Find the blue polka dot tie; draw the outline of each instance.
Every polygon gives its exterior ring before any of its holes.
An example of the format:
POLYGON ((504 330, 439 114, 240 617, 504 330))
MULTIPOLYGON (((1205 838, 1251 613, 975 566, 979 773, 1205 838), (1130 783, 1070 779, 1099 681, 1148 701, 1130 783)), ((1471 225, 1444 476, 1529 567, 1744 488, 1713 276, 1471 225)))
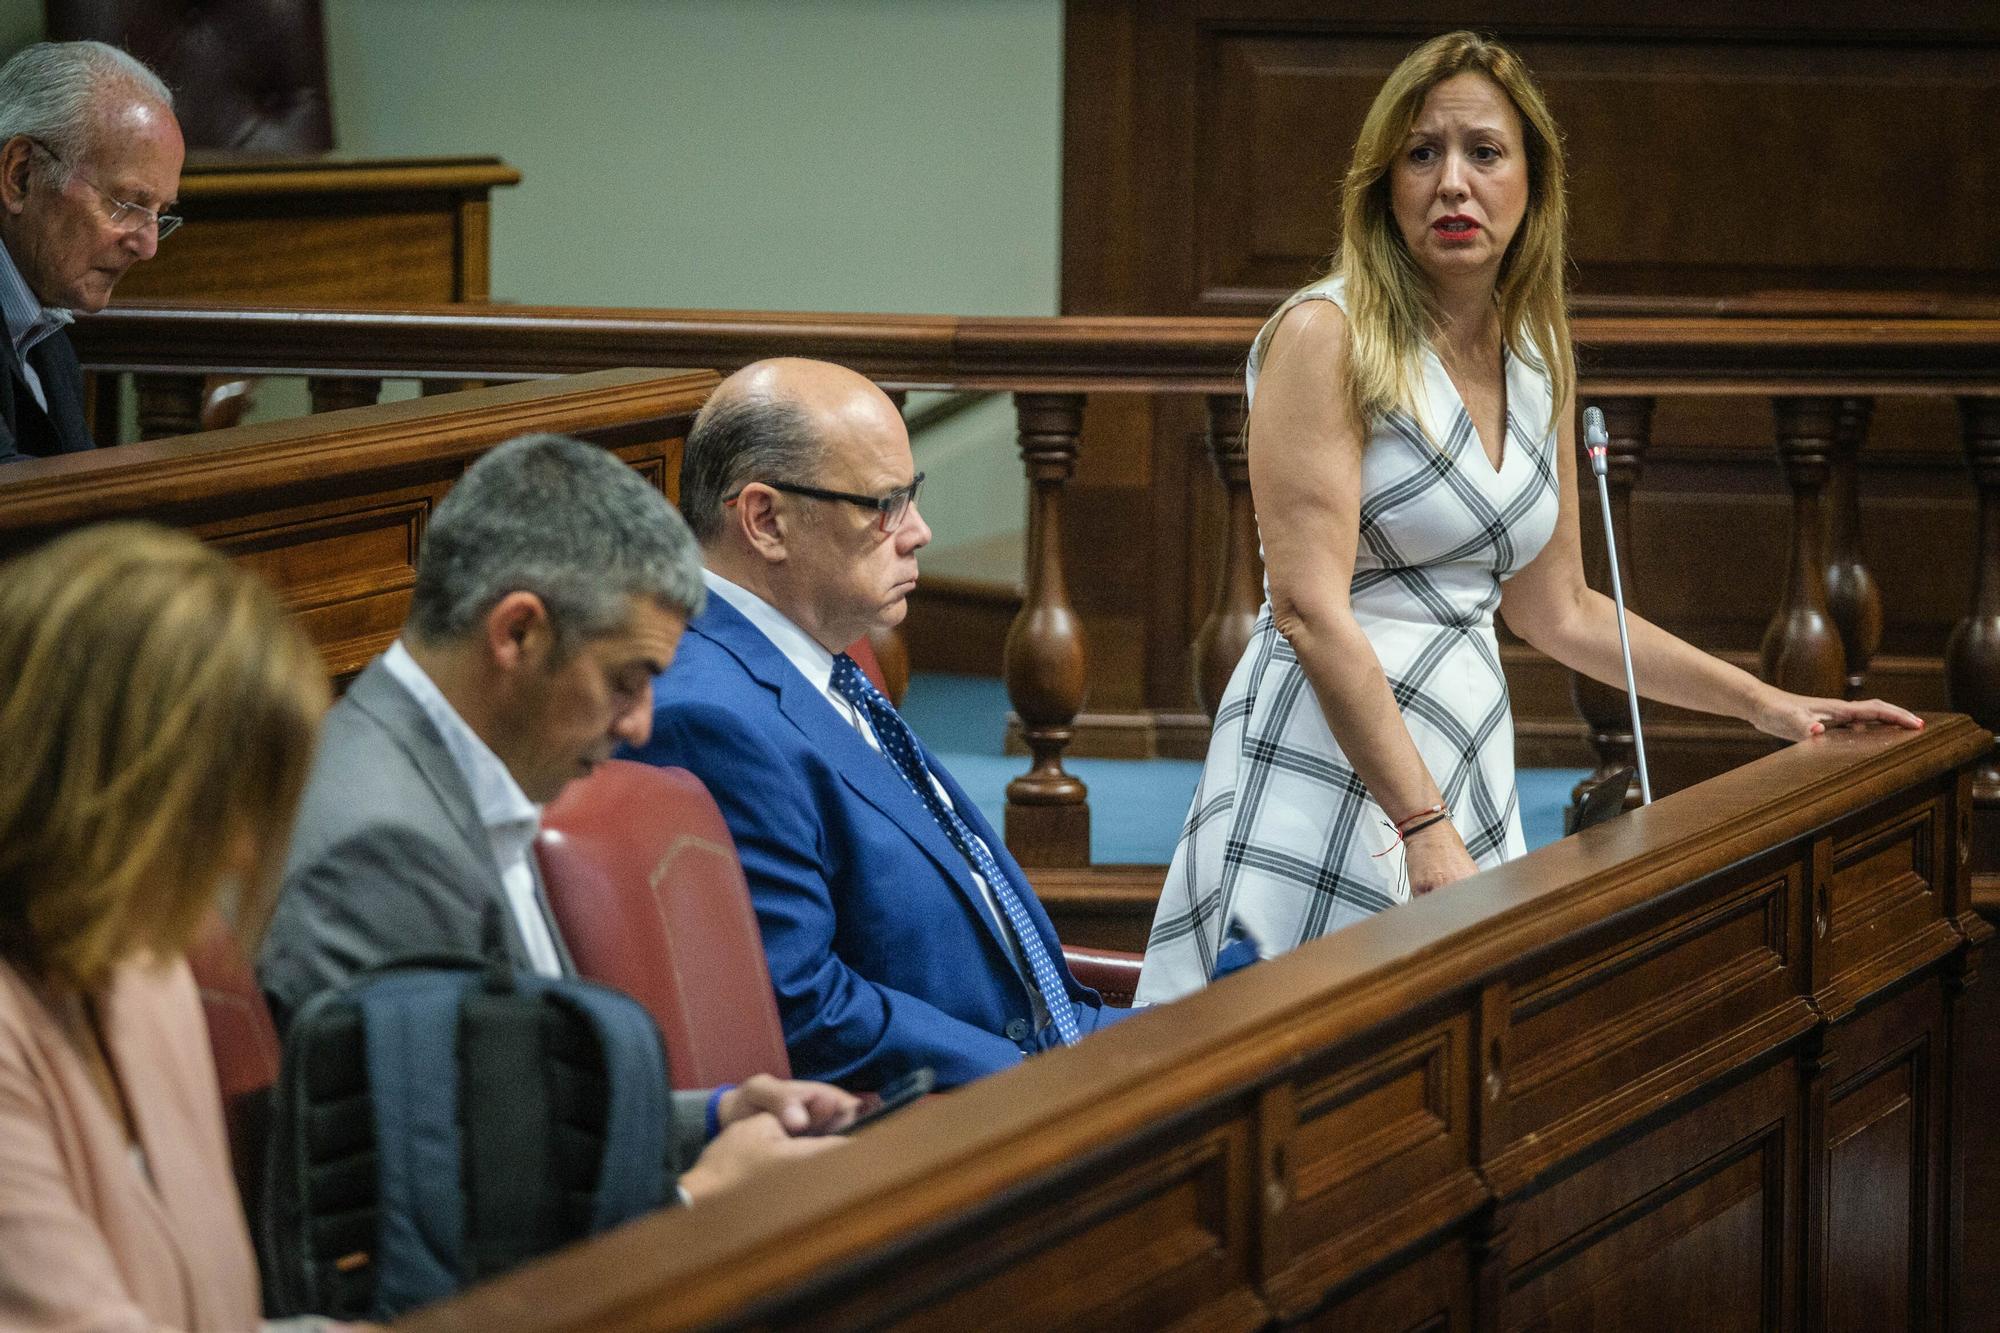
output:
POLYGON ((983 843, 939 794, 910 729, 894 708, 845 653, 835 656, 831 687, 868 718, 886 755, 958 851, 989 886, 1013 934, 1064 1045, 1076 1043, 1080 1033, 1064 981, 1015 886, 983 843))

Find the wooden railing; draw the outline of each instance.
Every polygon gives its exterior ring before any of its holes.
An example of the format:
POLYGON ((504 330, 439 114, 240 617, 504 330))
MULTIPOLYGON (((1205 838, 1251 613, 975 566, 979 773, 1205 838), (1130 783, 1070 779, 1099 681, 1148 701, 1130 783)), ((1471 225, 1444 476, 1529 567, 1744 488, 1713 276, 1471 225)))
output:
POLYGON ((1924 733, 1839 734, 1790 749, 1257 967, 1017 1069, 909 1109, 836 1152, 775 1169, 717 1200, 647 1218, 408 1318, 410 1332, 806 1328, 1920 1328, 1970 1327, 1989 1274, 1961 1272, 1960 1158, 1981 1106, 1962 1099, 1958 1071, 1970 1046, 1962 992, 1988 930, 1966 907, 1966 768, 1992 741, 1963 718, 1935 716, 1924 733))
MULTIPOLYGON (((1227 499, 1218 596, 1193 641, 1199 696, 1212 706, 1246 639, 1261 597, 1261 572, 1242 447, 1241 366, 1257 321, 1244 319, 996 318, 442 306, 401 310, 273 310, 123 306, 80 322, 75 335, 85 364, 102 374, 139 373, 147 430, 191 428, 206 374, 309 375, 319 406, 372 401, 383 377, 414 378, 436 386, 545 376, 617 365, 701 365, 725 372, 767 354, 815 355, 854 367, 891 389, 948 388, 1013 392, 1031 498, 1021 606, 1007 641, 1005 677, 1032 761, 1008 792, 1007 839, 1026 865, 1055 872, 1089 863, 1088 793, 1063 765, 1089 676, 1062 545, 1066 487, 1080 454, 1085 394, 1118 391, 1201 396, 1207 402, 1208 447, 1227 499)), ((1725 302, 1582 303, 1575 321, 1584 401, 1602 405, 1612 426, 1614 514, 1627 530, 1633 484, 1647 460, 1654 403, 1662 396, 1766 396, 1773 406, 1774 445, 1793 499, 1788 576, 1761 655, 1767 676, 1791 687, 1837 693, 1859 688, 1879 637, 1883 607, 1859 548, 1856 466, 1877 397, 1954 396, 1979 498, 1978 582, 1944 661, 1951 707, 2000 725, 2000 321, 1984 304, 1923 298, 1802 296, 1725 302)), ((1631 744, 1619 696, 1590 682, 1577 682, 1576 703, 1603 772, 1625 761, 1631 744)), ((1988 766, 1981 787, 2000 801, 2000 773, 1988 766)), ((1602 585, 1603 556, 1586 548, 1602 585)))

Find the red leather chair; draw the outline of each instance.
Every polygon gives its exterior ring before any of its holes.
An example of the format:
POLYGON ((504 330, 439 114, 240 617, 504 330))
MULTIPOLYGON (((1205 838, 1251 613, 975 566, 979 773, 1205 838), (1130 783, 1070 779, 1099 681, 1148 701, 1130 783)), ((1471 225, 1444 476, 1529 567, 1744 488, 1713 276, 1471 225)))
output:
POLYGON ((1123 1008, 1131 1006, 1136 991, 1143 955, 1131 952, 1065 945, 1063 952, 1066 961, 1079 982, 1099 992, 1107 1005, 1123 1008))
POLYGON ((790 1066, 754 912, 732 838, 706 786, 687 771, 612 759, 569 787, 547 808, 537 849, 551 910, 581 974, 639 999, 661 1027, 675 1087, 692 1088, 739 1082, 757 1072, 790 1077, 790 1066))
POLYGON ((900 704, 900 692, 892 693, 889 681, 878 656, 869 638, 862 637, 846 649, 847 655, 853 659, 864 675, 879 691, 893 703, 900 704))
POLYGON ((279 1075, 282 1048, 264 995, 236 937, 218 914, 211 912, 203 924, 187 959, 199 990, 222 1099, 231 1154, 246 1216, 254 1220, 259 1216, 264 1154, 269 1125, 270 1091, 279 1075))

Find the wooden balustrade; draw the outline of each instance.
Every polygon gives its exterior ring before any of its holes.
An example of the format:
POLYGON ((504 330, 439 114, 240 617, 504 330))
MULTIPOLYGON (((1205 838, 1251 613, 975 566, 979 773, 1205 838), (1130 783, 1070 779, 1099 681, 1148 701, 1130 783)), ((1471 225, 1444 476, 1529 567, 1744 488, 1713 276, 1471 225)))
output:
MULTIPOLYGON (((532 378, 620 364, 701 364, 725 372, 768 354, 816 355, 851 365, 890 389, 945 388, 1015 392, 1031 500, 1024 601, 1008 636, 1005 676, 1033 758, 1010 789, 1009 824, 1024 861, 1073 868, 1088 837, 1086 791, 1062 766, 1087 688, 1082 621, 1070 602, 1062 536, 1071 472, 1090 444, 1082 425, 1080 394, 1116 391, 1205 397, 1209 413, 1208 446, 1223 488, 1219 591, 1190 637, 1199 698, 1213 706, 1261 598, 1255 527, 1239 440, 1241 363, 1256 319, 1067 317, 1043 319, 440 306, 383 311, 144 307, 135 303, 80 321, 74 334, 86 365, 99 372, 312 375, 316 401, 370 396, 382 376, 440 384, 532 378)), ((1651 433, 1649 405, 1666 398, 1766 398, 1773 403, 1778 458, 1793 495, 1786 591, 1766 638, 1766 671, 1785 684, 1835 694, 1860 690, 1883 637, 1882 597, 1861 555, 1855 466, 1879 398, 1964 395, 1969 452, 2000 391, 2000 319, 1984 304, 1809 295, 1724 301, 1583 301, 1573 324, 1581 365, 1580 402, 1599 402, 1614 425, 1614 521, 1629 532, 1634 489, 1651 433)), ((1616 694, 1580 683, 1575 700, 1600 767, 1620 761, 1630 745, 1616 694)), ((1992 658, 1981 631, 1967 631, 1952 665, 1953 685, 1984 724, 2000 723, 1991 695, 1968 684, 1992 658)), ((1756 753, 1763 741, 1722 728, 1734 753, 1756 753)), ((1991 535, 1982 538, 1982 570, 1993 560, 1991 535)))
POLYGON ((1829 550, 1826 574, 1827 608, 1838 630, 1846 667, 1846 697, 1862 697, 1868 665, 1882 642, 1883 610, 1880 591, 1862 556, 1858 463, 1874 408, 1872 397, 1848 397, 1840 400, 1828 483, 1829 550))
POLYGON ((1224 489, 1227 511, 1222 563, 1215 599, 1194 643, 1196 697, 1212 719, 1235 667, 1247 645, 1263 601, 1262 564, 1249 482, 1246 429, 1248 404, 1241 394, 1212 394, 1207 396, 1209 452, 1217 477, 1224 489))
MULTIPOLYGON (((1960 399, 1965 450, 1979 498, 1976 578, 1968 615, 1956 625, 1944 655, 1951 706, 1990 726, 2000 723, 2000 398, 1968 396, 1960 399)), ((2000 765, 1991 754, 1979 770, 1979 784, 1995 802, 2000 804, 2000 765)), ((2000 863, 1990 863, 1988 869, 2000 869, 2000 863)))
POLYGON ((1973 1326, 1989 1275, 1959 1265, 1979 1226, 1958 1211, 1966 1147, 1982 1116, 1961 1077, 1986 1040, 1967 1025, 1963 983, 1990 931, 1965 905, 1964 772, 1992 740, 1963 718, 1937 716, 1923 733, 1845 733, 1793 748, 1226 979, 1215 987, 898 1115, 836 1151, 780 1166, 729 1195, 639 1220, 399 1321, 411 1333, 787 1328, 1944 1328, 1973 1326))
POLYGON ((1083 412, 1083 395, 1076 393, 1017 393, 1020 451, 1031 484, 1027 522, 1027 575, 1025 600, 1006 641, 1005 676, 1032 758, 1031 769, 1008 784, 1005 835, 1016 856, 1027 866, 1080 866, 1089 864, 1089 810, 1085 785, 1062 768, 1062 754, 1073 733, 1071 724, 1083 705, 1087 686, 1086 659, 1081 627, 1069 600, 1061 551, 1062 490, 1075 469, 1083 412))
POLYGON ((1780 463, 1794 496, 1789 564, 1783 596, 1761 647, 1763 677, 1783 688, 1810 695, 1839 697, 1846 686, 1846 665, 1839 632, 1828 605, 1829 563, 1826 557, 1826 538, 1829 527, 1824 498, 1840 415, 1839 400, 1821 397, 1780 396, 1773 400, 1780 463))

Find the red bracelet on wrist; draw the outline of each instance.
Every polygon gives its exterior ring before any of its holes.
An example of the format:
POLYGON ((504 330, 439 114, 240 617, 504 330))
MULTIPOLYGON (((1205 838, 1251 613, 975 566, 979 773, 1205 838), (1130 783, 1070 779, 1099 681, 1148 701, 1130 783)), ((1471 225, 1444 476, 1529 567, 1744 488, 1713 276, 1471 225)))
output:
POLYGON ((1399 835, 1405 835, 1409 830, 1409 826, 1427 818, 1446 814, 1447 808, 1443 801, 1394 821, 1393 826, 1399 835))
POLYGON ((1418 822, 1398 832, 1405 841, 1437 824, 1448 822, 1450 816, 1448 812, 1440 812, 1418 822))

